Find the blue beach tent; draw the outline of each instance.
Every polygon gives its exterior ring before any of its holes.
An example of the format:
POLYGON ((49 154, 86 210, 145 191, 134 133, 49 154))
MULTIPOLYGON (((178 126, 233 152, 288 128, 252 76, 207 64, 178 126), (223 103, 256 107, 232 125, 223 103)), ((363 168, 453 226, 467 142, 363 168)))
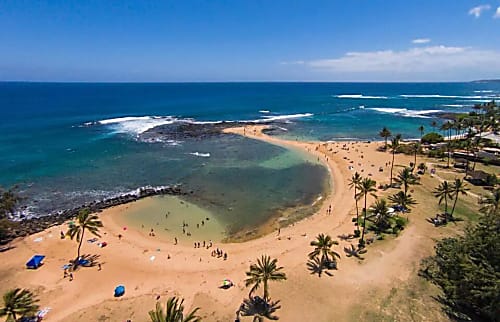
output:
POLYGON ((125 291, 125 287, 122 285, 120 285, 116 287, 114 291, 114 297, 120 297, 124 295, 125 291))
POLYGON ((30 269, 37 269, 40 265, 41 267, 42 262, 45 257, 44 255, 35 255, 26 263, 26 267, 30 269))

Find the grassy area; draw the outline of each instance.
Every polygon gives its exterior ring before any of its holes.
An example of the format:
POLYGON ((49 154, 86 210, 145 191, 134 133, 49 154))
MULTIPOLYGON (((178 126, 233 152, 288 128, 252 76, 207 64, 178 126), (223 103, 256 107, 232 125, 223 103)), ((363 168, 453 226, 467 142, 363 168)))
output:
POLYGON ((434 321, 438 322, 445 321, 449 321, 446 315, 440 309, 438 303, 432 298, 440 293, 436 287, 425 280, 417 276, 417 272, 414 272, 411 279, 398 285, 385 292, 376 291, 366 296, 366 299, 360 301, 363 305, 357 306, 352 309, 349 321, 385 321, 389 322, 398 321, 413 321, 417 322, 424 321, 434 321))

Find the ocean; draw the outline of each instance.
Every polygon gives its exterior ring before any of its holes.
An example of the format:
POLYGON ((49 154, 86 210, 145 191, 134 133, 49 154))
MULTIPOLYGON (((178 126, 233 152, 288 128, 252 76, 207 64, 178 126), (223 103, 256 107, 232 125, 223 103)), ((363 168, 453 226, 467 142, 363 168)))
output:
POLYGON ((145 185, 157 186, 179 184, 187 191, 194 191, 185 198, 199 207, 210 210, 226 228, 229 234, 261 224, 278 212, 313 203, 327 188, 326 169, 300 152, 232 135, 156 142, 137 139, 140 134, 159 125, 179 122, 200 123, 224 121, 279 121, 283 137, 300 140, 379 140, 377 133, 384 126, 408 139, 419 136, 418 126, 422 125, 429 131, 439 112, 468 112, 474 104, 500 98, 500 83, 140 83, 8 83, 0 83, 0 186, 7 187, 17 184, 24 198, 22 210, 28 216, 46 215, 81 203, 123 193, 145 185))

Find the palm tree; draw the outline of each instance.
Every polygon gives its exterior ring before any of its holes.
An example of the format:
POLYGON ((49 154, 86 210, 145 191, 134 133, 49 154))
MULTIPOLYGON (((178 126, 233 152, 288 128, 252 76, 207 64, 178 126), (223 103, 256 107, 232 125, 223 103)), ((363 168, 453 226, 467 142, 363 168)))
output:
POLYGON ((385 139, 385 146, 384 148, 386 151, 387 147, 387 141, 391 134, 390 129, 389 131, 386 127, 382 127, 384 128, 379 132, 379 136, 380 136, 385 139))
POLYGON ((459 194, 466 195, 467 195, 467 191, 470 190, 464 182, 463 180, 456 178, 454 182, 451 186, 452 190, 452 195, 455 198, 450 216, 451 217, 453 217, 453 215, 458 198, 459 194))
POLYGON ((100 227, 104 227, 96 214, 91 214, 89 209, 84 209, 80 210, 76 218, 77 223, 70 225, 67 235, 73 240, 76 236, 76 240, 79 244, 77 252, 77 259, 80 258, 80 250, 86 228, 90 233, 99 237, 100 237, 99 230, 100 227))
POLYGON ((392 187, 393 173, 394 162, 395 158, 395 154, 400 144, 401 135, 399 134, 397 134, 391 141, 392 159, 390 177, 390 187, 392 187))
POLYGON ((0 317, 7 316, 7 322, 13 322, 17 321, 18 317, 23 317, 28 316, 37 312, 39 306, 35 304, 38 300, 30 290, 17 288, 7 291, 3 296, 4 306, 0 310, 0 317))
POLYGON ((390 227, 389 216, 389 212, 386 200, 382 198, 375 201, 371 208, 371 212, 375 217, 374 223, 378 231, 382 231, 387 228, 390 227))
POLYGON ((359 223, 359 219, 358 200, 359 200, 357 191, 358 187, 362 180, 362 179, 361 175, 357 172, 355 172, 355 173, 351 178, 349 181, 349 187, 350 189, 354 188, 354 197, 356 205, 356 225, 360 224, 359 223))
POLYGON ((439 198, 439 204, 440 206, 442 202, 444 199, 445 205, 445 214, 447 214, 448 206, 448 198, 452 198, 452 193, 453 191, 451 185, 447 182, 449 181, 444 181, 434 190, 434 194, 436 198, 439 198))
POLYGON ((420 133, 420 139, 422 138, 424 133, 424 129, 425 129, 423 125, 420 125, 418 129, 420 133))
POLYGON ((185 316, 184 315, 184 308, 183 304, 184 300, 182 298, 179 304, 179 298, 175 297, 171 297, 167 300, 166 307, 166 311, 164 312, 161 304, 157 301, 155 310, 149 311, 149 315, 152 322, 197 322, 201 321, 201 317, 197 316, 196 313, 199 309, 198 307, 185 316))
POLYGON ((237 313, 239 316, 240 312, 242 316, 254 316, 253 322, 263 322, 265 318, 271 320, 279 320, 279 317, 273 314, 282 307, 279 304, 279 300, 275 302, 268 300, 256 296, 243 300, 243 303, 237 313))
POLYGON ((364 196, 364 207, 363 211, 364 213, 363 226, 363 230, 362 235, 360 241, 360 245, 363 246, 364 244, 364 238, 366 227, 367 205, 367 199, 368 193, 376 198, 378 197, 373 193, 377 191, 375 187, 377 182, 369 178, 364 178, 358 187, 360 191, 359 194, 360 196, 364 196))
POLYGON ((437 122, 436 121, 432 121, 431 123, 431 127, 433 127, 433 132, 436 132, 437 122))
POLYGON ((251 264, 250 269, 247 273, 246 271, 247 278, 245 281, 245 286, 248 287, 251 285, 253 285, 250 291, 249 296, 259 288, 262 283, 264 290, 263 297, 266 301, 269 299, 268 285, 268 281, 281 281, 286 280, 286 274, 280 271, 284 268, 282 267, 277 267, 277 259, 272 259, 266 255, 262 255, 260 259, 257 259, 257 264, 251 264))
POLYGON ((480 203, 484 205, 480 209, 481 212, 487 214, 498 214, 498 210, 500 209, 500 188, 495 188, 489 196, 481 198, 480 203))
POLYGON ((406 211, 410 211, 410 207, 418 203, 411 197, 411 194, 406 194, 402 191, 399 191, 399 192, 387 198, 395 205, 403 207, 406 211))
POLYGON ((415 142, 412 146, 412 147, 414 154, 414 161, 413 165, 412 170, 413 171, 417 164, 417 155, 420 150, 421 143, 417 142, 415 142))
POLYGON ((409 185, 415 184, 417 182, 417 178, 413 175, 411 168, 407 167, 400 171, 398 175, 395 179, 396 182, 404 186, 404 194, 406 195, 408 191, 409 185))
POLYGON ((320 233, 316 238, 316 240, 311 241, 310 245, 316 248, 308 255, 310 259, 316 258, 319 255, 321 255, 321 263, 332 263, 336 264, 336 258, 340 258, 340 255, 330 248, 334 245, 338 245, 338 242, 333 240, 331 236, 320 233), (330 258, 331 255, 331 260, 330 258))

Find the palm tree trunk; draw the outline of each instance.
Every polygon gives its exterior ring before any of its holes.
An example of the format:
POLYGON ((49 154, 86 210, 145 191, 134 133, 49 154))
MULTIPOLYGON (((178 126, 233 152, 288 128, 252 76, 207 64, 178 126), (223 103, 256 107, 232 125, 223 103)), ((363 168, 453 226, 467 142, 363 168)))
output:
POLYGON ((390 187, 392 187, 393 171, 394 162, 395 156, 395 150, 393 150, 392 161, 391 165, 390 180, 390 187))
POLYGON ((365 194, 364 209, 363 227, 363 230, 360 242, 361 245, 364 245, 364 239, 366 223, 366 219, 367 209, 366 210, 367 204, 367 194, 365 194))
POLYGON ((359 226, 359 213, 358 204, 358 200, 356 196, 357 194, 357 190, 355 185, 354 194, 355 192, 355 196, 356 212, 356 226, 359 226))
POLYGON ((387 150, 387 141, 388 137, 386 135, 385 140, 385 150, 387 150))
POLYGON ((17 320, 15 312, 12 312, 12 316, 14 321, 18 321, 17 320))
POLYGON ((453 215, 455 208, 458 198, 458 191, 454 201, 452 209, 450 215, 451 218, 453 218, 453 215))
POLYGON ((268 300, 268 290, 267 279, 264 279, 263 281, 264 295, 263 293, 264 297, 264 300, 268 300))
POLYGON ((415 147, 414 163, 412 170, 412 172, 413 172, 417 165, 417 157, 418 147, 419 146, 415 147))
POLYGON ((447 197, 446 194, 444 200, 445 198, 445 214, 449 213, 447 211, 448 204, 447 201, 447 197))
POLYGON ((84 233, 85 229, 83 227, 82 232, 82 234, 80 240, 77 253, 77 261, 80 257, 80 250, 82 243, 84 235, 84 233))

